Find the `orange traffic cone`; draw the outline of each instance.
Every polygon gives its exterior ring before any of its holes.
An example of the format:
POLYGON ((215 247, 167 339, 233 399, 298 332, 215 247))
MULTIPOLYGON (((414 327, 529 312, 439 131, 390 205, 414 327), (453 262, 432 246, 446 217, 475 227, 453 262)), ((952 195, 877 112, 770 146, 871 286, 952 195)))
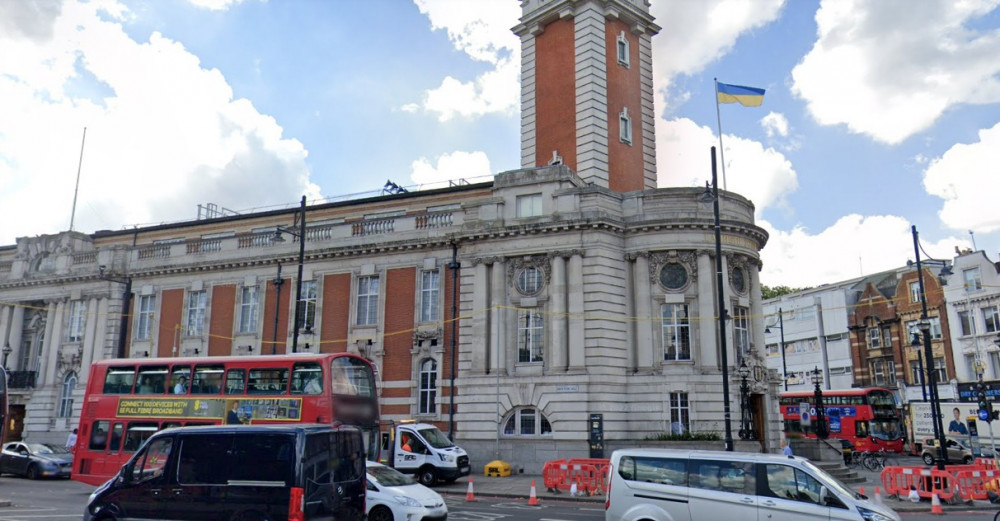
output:
POLYGON ((863 485, 859 490, 859 494, 863 496, 866 496, 865 491, 863 485))
POLYGON ((875 491, 874 502, 877 504, 882 504, 883 502, 880 492, 880 490, 878 486, 876 486, 875 491))
POLYGON ((942 515, 944 514, 938 495, 935 493, 932 497, 932 505, 931 514, 935 514, 942 515))
POLYGON ((535 480, 532 480, 531 484, 528 504, 533 506, 538 505, 538 500, 536 494, 536 485, 535 480))
POLYGON ((471 475, 470 475, 468 483, 467 493, 466 497, 466 501, 470 502, 475 501, 473 486, 473 479, 471 475))

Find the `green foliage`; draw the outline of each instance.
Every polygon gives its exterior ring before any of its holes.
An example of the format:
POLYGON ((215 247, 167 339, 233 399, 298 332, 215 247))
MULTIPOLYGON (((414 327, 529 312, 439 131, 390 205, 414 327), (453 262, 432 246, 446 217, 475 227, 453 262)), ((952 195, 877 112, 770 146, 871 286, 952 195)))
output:
POLYGON ((803 290, 808 288, 791 288, 787 286, 781 286, 781 285, 772 287, 762 284, 761 285, 762 299, 766 300, 803 290))
POLYGON ((718 433, 713 432, 699 433, 686 432, 683 434, 670 434, 665 432, 652 435, 647 435, 644 439, 644 441, 719 441, 722 439, 718 433))

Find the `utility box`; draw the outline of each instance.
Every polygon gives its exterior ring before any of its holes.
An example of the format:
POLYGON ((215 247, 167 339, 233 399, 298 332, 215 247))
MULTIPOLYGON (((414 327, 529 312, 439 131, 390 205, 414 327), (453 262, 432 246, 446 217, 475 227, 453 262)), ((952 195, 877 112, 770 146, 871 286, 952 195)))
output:
POLYGON ((488 463, 484 466, 484 475, 487 477, 509 477, 511 474, 511 466, 509 463, 499 460, 495 460, 488 463))

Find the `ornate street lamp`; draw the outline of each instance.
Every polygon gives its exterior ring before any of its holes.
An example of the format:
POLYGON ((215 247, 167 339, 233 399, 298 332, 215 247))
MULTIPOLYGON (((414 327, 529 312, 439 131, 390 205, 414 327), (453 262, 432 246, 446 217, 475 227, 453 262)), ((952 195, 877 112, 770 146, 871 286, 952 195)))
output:
POLYGON ((788 378, 786 361, 785 344, 783 326, 783 315, 782 308, 779 307, 778 314, 778 325, 774 326, 769 326, 765 328, 765 334, 771 334, 770 328, 775 327, 780 330, 780 343, 779 348, 781 356, 783 373, 782 373, 784 385, 784 390, 788 391, 788 378))
POLYGON ((752 411, 750 405, 750 387, 748 383, 748 378, 750 371, 744 359, 738 369, 738 373, 741 379, 740 391, 741 411, 741 415, 740 428, 738 434, 741 440, 755 440, 756 436, 753 427, 752 411))
POLYGON ((816 366, 812 372, 812 380, 815 385, 814 395, 815 397, 816 419, 815 432, 818 438, 827 438, 829 434, 826 422, 823 401, 823 395, 821 385, 823 381, 823 374, 816 366))
POLYGON ((2 365, 4 369, 7 369, 7 364, 8 358, 12 351, 11 345, 7 342, 2 349, 3 358, 2 361, 2 365))

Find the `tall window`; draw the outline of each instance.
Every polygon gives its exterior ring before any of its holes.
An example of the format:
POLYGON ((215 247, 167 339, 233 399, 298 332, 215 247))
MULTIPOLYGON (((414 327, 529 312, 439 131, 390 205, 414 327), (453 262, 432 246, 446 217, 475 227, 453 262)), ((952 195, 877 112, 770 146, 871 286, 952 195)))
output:
POLYGON ((888 385, 892 386, 896 385, 896 374, 895 361, 889 358, 886 362, 886 377, 888 385))
POLYGON ((632 132, 631 117, 629 116, 627 107, 626 106, 619 115, 620 133, 620 141, 627 144, 632 144, 632 132))
POLYGON ((299 325, 300 329, 307 331, 311 331, 315 326, 315 320, 317 297, 317 281, 302 281, 300 310, 301 314, 299 325))
POLYGON ((975 334, 975 328, 972 314, 968 310, 964 311, 959 311, 958 315, 960 326, 960 336, 969 336, 975 334))
POLYGON ((920 366, 918 361, 911 361, 910 364, 911 378, 912 376, 911 384, 919 385, 921 380, 921 375, 920 366))
POLYGON ((357 325, 377 325, 378 313, 379 280, 378 276, 364 276, 358 278, 357 305, 357 325))
MULTIPOLYGON (((929 317, 928 322, 930 326, 929 334, 932 339, 941 339, 943 334, 939 317, 929 317)), ((919 321, 907 321, 906 326, 909 338, 912 338, 914 333, 918 335, 918 337, 922 339, 922 333, 919 327, 919 321)))
POLYGON ((539 362, 543 361, 543 352, 544 324, 542 315, 536 311, 527 309, 520 309, 518 312, 518 333, 517 337, 518 349, 518 362, 539 362))
POLYGON ((616 41, 617 57, 618 64, 628 68, 630 64, 629 49, 630 46, 624 29, 617 37, 616 41))
POLYGON ((877 327, 873 327, 868 329, 869 337, 869 349, 879 349, 881 346, 881 330, 877 327))
POLYGON ((70 303, 69 321, 66 340, 69 342, 79 342, 83 340, 85 325, 86 305, 84 301, 80 300, 75 300, 70 303))
POLYGON ((207 297, 206 291, 188 291, 186 320, 185 327, 187 336, 201 336, 204 331, 204 327, 207 297))
POLYGON ((879 359, 871 361, 872 384, 878 386, 882 386, 886 385, 885 378, 885 369, 883 360, 879 359))
POLYGON ((525 408, 517 409, 510 413, 503 423, 503 434, 509 436, 523 436, 550 435, 552 432, 550 423, 547 419, 541 412, 534 408, 529 407, 525 408))
POLYGON ((661 309, 661 321, 662 341, 664 352, 664 360, 690 360, 690 328, 688 314, 688 306, 684 304, 662 304, 661 309))
POLYGON ((440 272, 436 270, 421 272, 420 300, 421 304, 420 311, 420 321, 425 322, 432 322, 439 320, 439 308, 438 304, 439 298, 439 292, 440 272))
POLYGON ((68 418, 72 416, 73 410, 73 394, 77 381, 77 376, 75 372, 70 371, 65 376, 63 382, 63 387, 61 391, 59 404, 58 417, 63 418, 68 418))
POLYGON ((738 355, 738 359, 741 359, 749 354, 750 340, 749 317, 749 311, 747 307, 734 306, 733 328, 734 346, 738 355))
POLYGON ((995 378, 1000 375, 1000 352, 994 351, 990 353, 990 360, 992 368, 992 373, 995 378))
POLYGON ((542 194, 529 194, 525 195, 517 196, 516 201, 516 205, 517 217, 522 218, 540 216, 542 215, 542 194))
POLYGON ((910 301, 914 303, 921 301, 921 297, 920 286, 919 281, 913 281, 909 283, 910 301))
POLYGON ((433 414, 436 410, 436 396, 437 390, 436 386, 437 368, 436 360, 430 359, 426 359, 420 364, 419 383, 419 408, 418 412, 421 414, 433 414))
POLYGON ((979 267, 963 270, 964 285, 966 292, 974 291, 978 291, 982 289, 982 282, 979 267))
POLYGON ((149 340, 151 335, 152 323, 154 314, 155 298, 153 295, 140 295, 138 301, 138 310, 136 318, 136 324, 135 328, 137 340, 149 340))
POLYGON ((945 361, 943 357, 934 358, 934 370, 937 374, 936 373, 937 382, 947 382, 947 369, 946 371, 945 361))
POLYGON ((991 306, 993 307, 982 308, 982 312, 984 320, 986 333, 994 333, 1000 331, 1000 315, 996 306, 991 306))
POLYGON ((670 410, 671 434, 683 434, 690 431, 690 411, 689 406, 688 393, 680 392, 670 392, 670 410))
POLYGON ((244 286, 240 288, 239 309, 239 322, 238 329, 239 333, 253 333, 257 331, 258 315, 258 286, 244 286))

